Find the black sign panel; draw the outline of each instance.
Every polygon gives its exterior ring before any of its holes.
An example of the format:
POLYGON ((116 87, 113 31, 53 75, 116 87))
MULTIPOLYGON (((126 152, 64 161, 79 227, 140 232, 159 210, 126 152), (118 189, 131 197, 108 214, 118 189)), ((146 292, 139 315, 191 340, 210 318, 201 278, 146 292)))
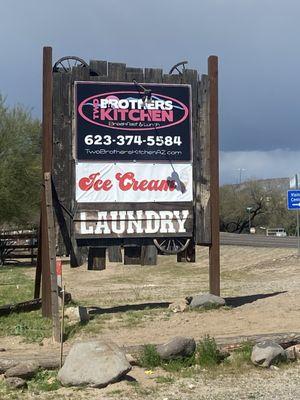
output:
POLYGON ((166 161, 191 161, 192 157, 191 142, 191 110, 190 85, 143 84, 94 82, 75 82, 75 99, 77 142, 77 160, 82 161, 166 161))

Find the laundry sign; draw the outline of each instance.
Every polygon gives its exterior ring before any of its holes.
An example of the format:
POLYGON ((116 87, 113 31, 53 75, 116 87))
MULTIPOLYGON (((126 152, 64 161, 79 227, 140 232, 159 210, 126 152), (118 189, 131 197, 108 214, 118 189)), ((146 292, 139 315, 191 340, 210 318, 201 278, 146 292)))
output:
POLYGON ((192 228, 192 209, 186 205, 173 210, 167 209, 140 209, 132 210, 128 209, 122 210, 107 210, 95 211, 87 210, 78 212, 75 221, 75 230, 77 237, 86 238, 98 236, 101 237, 123 237, 154 236, 183 236, 187 237, 191 236, 192 228))

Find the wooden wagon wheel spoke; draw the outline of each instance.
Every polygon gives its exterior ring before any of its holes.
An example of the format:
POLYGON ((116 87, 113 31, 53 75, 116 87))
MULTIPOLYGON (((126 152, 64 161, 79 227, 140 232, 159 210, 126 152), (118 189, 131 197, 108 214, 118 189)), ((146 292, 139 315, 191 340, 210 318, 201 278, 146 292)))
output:
POLYGON ((181 239, 175 238, 155 238, 157 239, 153 239, 153 241, 156 247, 164 254, 176 254, 185 250, 188 246, 190 242, 190 238, 179 238, 181 239))
POLYGON ((64 71, 65 72, 69 72, 71 71, 73 67, 80 67, 84 68, 88 67, 88 64, 82 59, 76 56, 66 56, 61 58, 54 64, 53 68, 53 72, 60 72, 64 71))
POLYGON ((182 61, 176 64, 170 69, 169 73, 170 75, 174 73, 176 71, 177 71, 179 75, 183 75, 183 74, 185 70, 185 65, 189 62, 187 61, 182 61))

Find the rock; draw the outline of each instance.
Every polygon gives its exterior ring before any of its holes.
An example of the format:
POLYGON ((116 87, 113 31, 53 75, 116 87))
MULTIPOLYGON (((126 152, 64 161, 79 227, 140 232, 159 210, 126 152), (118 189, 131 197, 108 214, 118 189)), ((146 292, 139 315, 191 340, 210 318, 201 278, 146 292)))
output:
POLYGON ((155 346, 158 353, 163 360, 168 360, 183 357, 191 356, 194 352, 196 348, 196 344, 193 338, 180 337, 176 337, 164 344, 155 346))
POLYGON ((253 347, 251 356, 251 360, 255 365, 268 368, 270 365, 275 364, 279 361, 286 359, 286 355, 284 349, 278 344, 269 340, 265 340, 257 344, 253 347))
POLYGON ((135 358, 130 354, 126 354, 126 358, 130 364, 130 365, 135 366, 139 365, 138 364, 138 362, 136 358, 135 358))
POLYGON ((75 343, 67 356, 63 367, 59 370, 58 377, 63 386, 77 386, 86 385, 92 387, 104 387, 111 383, 118 381, 121 377, 125 375, 131 370, 131 366, 127 360, 125 355, 121 349, 113 342, 106 340, 97 340, 93 341, 75 343))
POLYGON ((37 362, 33 361, 28 361, 26 362, 22 362, 13 367, 10 368, 6 370, 5 375, 6 378, 11 377, 16 377, 25 379, 29 379, 33 377, 35 375, 39 368, 39 364, 37 362))
POLYGON ((168 308, 169 309, 175 313, 179 312, 183 312, 187 310, 188 310, 189 307, 186 300, 178 300, 180 301, 175 301, 175 302, 170 304, 168 308))
POLYGON ((0 374, 1 374, 5 373, 8 369, 13 367, 17 365, 17 362, 15 360, 9 359, 0 359, 0 374))
POLYGON ((295 360, 300 359, 300 344, 298 344, 289 347, 285 349, 285 353, 287 357, 287 359, 294 361, 295 360))
POLYGON ((270 370, 278 371, 279 369, 280 368, 275 365, 270 365, 270 370))
POLYGON ((70 307, 66 308, 65 313, 65 317, 67 317, 69 321, 67 321, 71 324, 74 324, 82 322, 87 322, 90 320, 90 316, 88 312, 86 307, 79 306, 77 307, 70 307))
POLYGON ((7 350, 4 348, 0 348, 0 352, 5 352, 7 350))
POLYGON ((6 379, 6 385, 11 389, 20 389, 27 388, 27 383, 24 379, 16 377, 10 377, 6 379))
POLYGON ((201 307, 206 308, 217 308, 225 305, 225 301, 222 297, 216 296, 212 294, 207 293, 205 294, 200 294, 196 295, 191 298, 187 298, 190 302, 189 306, 193 309, 201 307))

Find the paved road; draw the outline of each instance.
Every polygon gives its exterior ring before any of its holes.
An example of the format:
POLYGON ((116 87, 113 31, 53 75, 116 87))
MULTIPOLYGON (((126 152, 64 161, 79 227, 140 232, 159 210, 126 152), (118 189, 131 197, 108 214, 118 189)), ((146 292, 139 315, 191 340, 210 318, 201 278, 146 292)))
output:
POLYGON ((297 237, 274 237, 261 235, 247 234, 238 234, 221 232, 220 237, 220 241, 222 245, 229 245, 248 246, 261 247, 276 248, 280 247, 285 248, 297 248, 297 237))

